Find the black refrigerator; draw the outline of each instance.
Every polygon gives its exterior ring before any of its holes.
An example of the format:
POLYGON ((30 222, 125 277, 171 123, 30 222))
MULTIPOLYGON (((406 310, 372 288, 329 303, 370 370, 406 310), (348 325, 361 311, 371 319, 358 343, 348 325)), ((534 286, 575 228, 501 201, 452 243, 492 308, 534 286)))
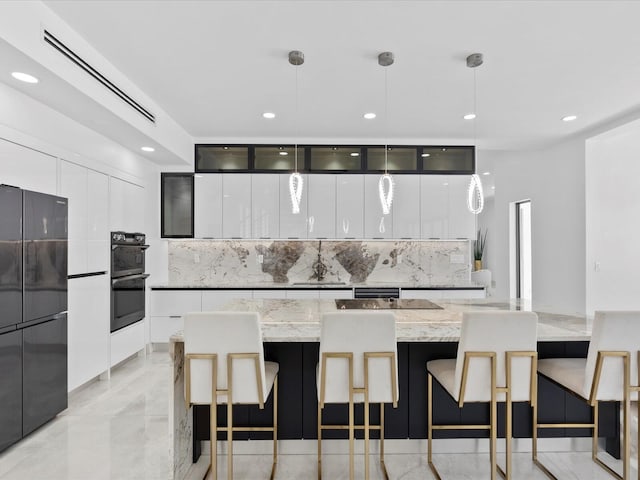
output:
POLYGON ((0 184, 0 406, 0 451, 38 428, 67 407, 67 199, 0 184))

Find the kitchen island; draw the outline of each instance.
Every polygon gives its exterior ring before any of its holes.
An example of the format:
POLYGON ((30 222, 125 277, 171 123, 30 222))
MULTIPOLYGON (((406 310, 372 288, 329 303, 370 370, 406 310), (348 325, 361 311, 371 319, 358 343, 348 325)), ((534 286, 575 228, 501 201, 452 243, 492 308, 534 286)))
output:
MULTIPOLYGON (((318 356, 321 314, 337 310, 335 300, 239 300, 230 301, 223 309, 229 311, 256 311, 260 313, 265 347, 265 359, 279 362, 280 366, 280 439, 316 439, 316 401, 315 372, 318 356)), ((426 437, 426 362, 432 359, 455 357, 462 313, 473 310, 527 310, 517 301, 502 302, 484 299, 442 300, 436 302, 442 309, 420 310, 396 309, 400 398, 398 409, 385 409, 386 438, 417 439, 426 437)), ((181 331, 171 336, 170 351, 173 362, 173 377, 170 408, 170 440, 174 479, 183 478, 191 464, 199 456, 200 442, 209 438, 208 423, 208 407, 187 408, 184 399, 184 345, 181 331)), ((538 349, 540 357, 586 357, 591 323, 584 317, 539 312, 538 349)), ((541 421, 589 421, 591 409, 542 378, 539 382, 539 409, 541 421)), ((468 404, 461 412, 443 389, 436 387, 433 394, 437 420, 453 423, 486 421, 488 409, 485 405, 468 404)), ((251 406, 239 406, 233 410, 239 421, 255 425, 267 425, 270 420, 270 400, 263 411, 251 406)), ((601 435, 608 437, 609 450, 615 454, 617 411, 613 404, 601 407, 601 418, 609 420, 601 428, 601 435)), ((531 412, 527 405, 517 404, 514 409, 514 437, 531 437, 531 412)), ((340 422, 347 412, 339 406, 327 405, 325 414, 328 422, 340 422)), ((565 431, 541 432, 541 436, 589 436, 587 429, 573 429, 565 431)), ((461 432, 439 432, 439 438, 458 436, 483 437, 486 432, 465 431, 461 432)), ((266 438, 260 432, 234 438, 266 438)), ((342 438, 342 431, 324 438, 342 438)))

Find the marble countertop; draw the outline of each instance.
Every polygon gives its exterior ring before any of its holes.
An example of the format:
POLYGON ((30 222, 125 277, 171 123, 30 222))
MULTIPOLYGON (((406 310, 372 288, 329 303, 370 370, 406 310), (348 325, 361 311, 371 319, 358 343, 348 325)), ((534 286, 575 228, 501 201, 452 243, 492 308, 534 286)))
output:
POLYGON ((481 290, 486 287, 475 283, 449 284, 445 285, 437 284, 429 284, 410 282, 378 282, 356 283, 317 282, 299 283, 252 282, 235 283, 231 281, 217 284, 213 283, 190 283, 172 282, 152 284, 150 288, 155 290, 172 289, 248 289, 252 290, 261 289, 340 289, 363 288, 386 288, 423 289, 445 290, 470 289, 481 290))
MULTIPOLYGON (((257 311, 261 314, 263 340, 267 342, 318 342, 320 334, 320 318, 322 313, 336 311, 335 300, 277 300, 271 299, 243 300, 237 299, 227 304, 224 309, 230 311, 257 311)), ((462 313, 466 311, 489 310, 532 310, 516 300, 506 301, 498 301, 491 299, 468 299, 466 300, 435 300, 434 303, 444 308, 440 310, 393 310, 397 320, 396 333, 398 342, 446 342, 459 340, 462 313)), ((538 341, 588 341, 591 333, 591 322, 583 316, 566 315, 535 310, 539 317, 538 332, 538 341)), ((171 343, 183 342, 182 332, 178 332, 171 337, 171 343)))

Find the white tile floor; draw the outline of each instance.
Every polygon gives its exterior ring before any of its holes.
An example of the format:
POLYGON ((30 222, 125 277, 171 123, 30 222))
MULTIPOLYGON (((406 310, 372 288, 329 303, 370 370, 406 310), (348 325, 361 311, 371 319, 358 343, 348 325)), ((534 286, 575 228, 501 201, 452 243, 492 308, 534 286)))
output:
MULTIPOLYGON (((168 353, 157 352, 144 357, 135 358, 112 372, 111 380, 95 382, 71 396, 68 410, 24 440, 0 455, 0 480, 70 480, 133 479, 164 480, 169 478, 167 403, 170 373, 168 353)), ((541 458, 560 479, 612 479, 591 461, 589 452, 574 453, 542 453, 541 458)), ((484 454, 436 454, 434 460, 444 479, 488 479, 488 456, 484 454)), ((388 454, 386 462, 391 479, 433 479, 423 454, 388 454)), ((316 455, 280 455, 276 478, 281 480, 315 479, 316 475, 316 455)), ((234 463, 235 479, 255 479, 268 478, 271 459, 270 455, 237 455, 234 463)), ((323 478, 333 480, 348 478, 348 457, 344 455, 326 455, 323 460, 323 478)), ((528 453, 514 454, 514 479, 545 479, 545 475, 533 466, 528 453)), ((219 463, 219 478, 226 478, 226 461, 221 455, 219 463)), ((372 459, 372 479, 382 478, 377 461, 372 459)), ((357 478, 363 478, 363 460, 360 456, 356 460, 357 478)), ((204 456, 200 462, 204 467, 208 459, 204 456)))

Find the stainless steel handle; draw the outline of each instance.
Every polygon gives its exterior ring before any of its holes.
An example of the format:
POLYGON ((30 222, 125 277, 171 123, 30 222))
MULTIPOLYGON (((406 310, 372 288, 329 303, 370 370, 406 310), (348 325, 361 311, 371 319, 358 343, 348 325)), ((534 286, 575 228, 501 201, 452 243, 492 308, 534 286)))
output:
POLYGON ((124 281, 140 279, 145 279, 149 277, 151 275, 147 274, 137 274, 139 275, 134 275, 116 278, 112 280, 112 285, 116 285, 118 283, 124 282, 124 281))

